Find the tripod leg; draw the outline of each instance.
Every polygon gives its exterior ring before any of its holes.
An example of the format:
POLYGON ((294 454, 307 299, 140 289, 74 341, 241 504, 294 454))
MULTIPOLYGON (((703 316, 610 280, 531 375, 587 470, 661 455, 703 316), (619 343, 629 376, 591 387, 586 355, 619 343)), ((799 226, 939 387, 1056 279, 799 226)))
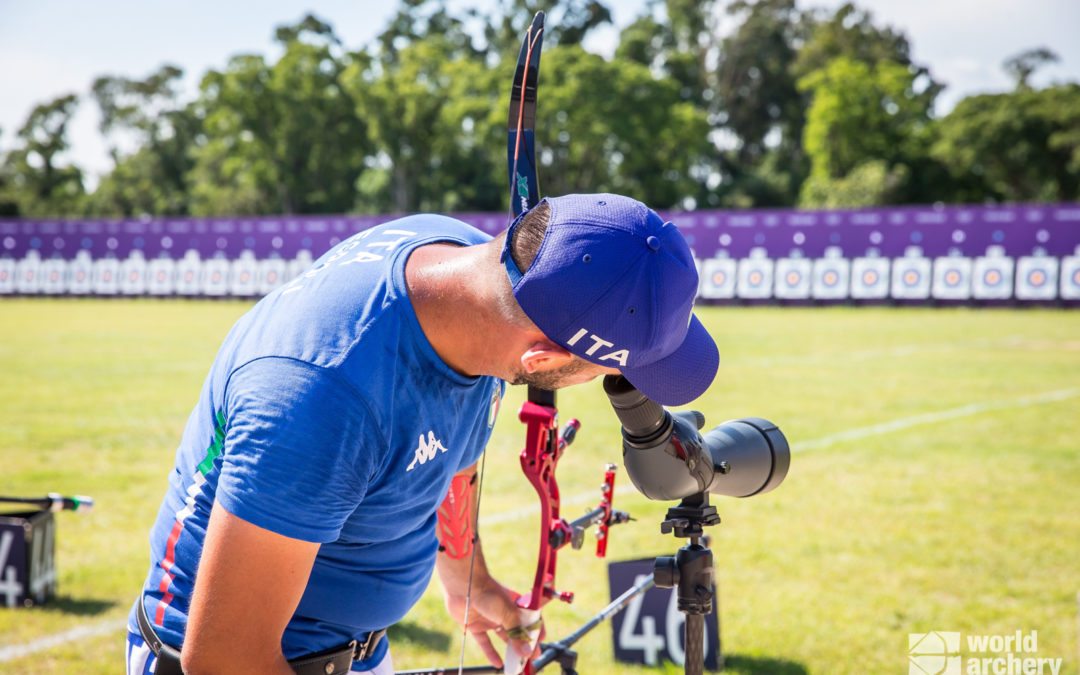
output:
POLYGON ((701 675, 703 671, 704 616, 699 614, 687 614, 684 626, 685 654, 685 660, 684 671, 686 675, 701 675))

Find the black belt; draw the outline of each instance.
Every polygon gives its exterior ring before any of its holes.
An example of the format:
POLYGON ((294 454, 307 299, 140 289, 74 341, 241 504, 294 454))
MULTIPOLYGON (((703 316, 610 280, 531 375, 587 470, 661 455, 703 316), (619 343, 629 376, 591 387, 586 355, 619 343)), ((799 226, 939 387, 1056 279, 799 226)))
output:
MULTIPOLYGON (((298 675, 330 675, 346 673, 350 671, 353 661, 363 660, 371 656, 386 632, 386 628, 371 632, 363 643, 353 640, 344 645, 313 654, 295 658, 288 663, 298 675)), ((155 675, 183 675, 179 650, 163 642, 155 632, 145 610, 144 599, 141 595, 138 602, 137 621, 142 637, 157 660, 155 675)))

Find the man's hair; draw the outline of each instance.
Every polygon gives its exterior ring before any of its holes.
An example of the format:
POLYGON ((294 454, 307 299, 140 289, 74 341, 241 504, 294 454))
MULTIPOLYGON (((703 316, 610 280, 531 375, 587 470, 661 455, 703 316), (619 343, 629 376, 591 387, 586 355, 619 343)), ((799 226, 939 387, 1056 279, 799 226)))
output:
POLYGON ((542 202, 525 214, 513 232, 510 248, 512 258, 519 271, 524 273, 528 270, 535 258, 544 239, 550 216, 550 207, 546 202, 542 202))

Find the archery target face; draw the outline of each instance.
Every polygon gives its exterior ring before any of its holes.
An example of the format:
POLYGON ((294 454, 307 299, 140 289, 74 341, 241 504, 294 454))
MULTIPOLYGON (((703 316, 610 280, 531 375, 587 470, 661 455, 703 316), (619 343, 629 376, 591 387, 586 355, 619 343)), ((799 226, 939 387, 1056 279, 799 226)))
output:
POLYGON ((940 257, 935 260, 932 294, 935 299, 964 300, 971 298, 971 276, 972 262, 969 258, 951 257, 940 257))
POLYGON ((148 268, 148 288, 150 293, 154 295, 169 295, 173 293, 175 282, 175 263, 172 259, 163 258, 150 261, 148 268))
POLYGON ((925 299, 929 297, 931 284, 931 263, 929 259, 920 257, 906 257, 896 259, 893 264, 893 271, 891 289, 892 298, 903 299, 925 299))
POLYGON ((848 291, 848 281, 850 270, 850 262, 844 259, 830 258, 815 260, 812 282, 812 296, 817 299, 842 299, 847 297, 848 291))
POLYGON ((776 297, 784 299, 805 299, 809 297, 811 281, 810 275, 811 271, 811 263, 808 259, 798 258, 787 258, 776 261, 776 297))
POLYGON ((1068 256, 1061 259, 1061 279, 1060 294, 1063 299, 1080 299, 1080 256, 1068 256))
POLYGON ((200 282, 201 262, 197 256, 187 256, 176 263, 176 270, 175 285, 176 293, 183 295, 196 295, 200 293, 200 282))
POLYGON ((890 261, 885 258, 864 258, 855 258, 852 263, 851 280, 851 297, 857 299, 883 299, 888 297, 890 261))
POLYGON ((10 294, 14 292, 15 288, 15 260, 11 258, 0 258, 0 294, 10 294))
POLYGON ((265 295, 273 291, 283 283, 286 266, 285 261, 278 258, 259 261, 259 265, 257 286, 260 294, 265 295))
POLYGON ((1012 297, 1014 260, 1000 255, 976 258, 973 268, 972 281, 972 296, 977 299, 1007 299, 1012 297))
POLYGON ((33 256, 29 255, 17 264, 15 283, 17 292, 24 294, 35 294, 40 291, 41 283, 41 266, 40 259, 36 257, 36 252, 32 252, 33 256))
POLYGON ((1016 274, 1016 298, 1024 300, 1053 300, 1057 295, 1057 284, 1058 262, 1056 258, 1045 256, 1029 256, 1018 259, 1016 274))
POLYGON ((69 275, 68 291, 73 294, 87 294, 91 292, 92 263, 88 256, 79 256, 69 264, 69 275))
POLYGON ((235 296, 251 296, 256 294, 256 263, 253 257, 249 256, 245 256, 232 262, 232 268, 230 289, 230 293, 235 296))
POLYGON ((140 257, 127 258, 121 265, 120 274, 120 284, 121 292, 126 295, 143 295, 146 291, 146 261, 140 257))
POLYGON ((217 258, 204 261, 202 273, 202 291, 204 295, 213 296, 222 296, 226 294, 228 288, 227 283, 229 265, 229 261, 222 258, 217 258))
POLYGON ((773 261, 765 258, 750 258, 741 260, 738 267, 737 294, 740 298, 749 299, 766 299, 772 296, 773 261))
POLYGON ((66 292, 66 278, 67 264, 65 260, 59 259, 51 259, 44 262, 41 269, 42 273, 42 291, 47 294, 60 294, 66 292))
POLYGON ((709 299, 730 299, 735 296, 736 278, 736 261, 729 258, 710 258, 702 262, 701 297, 709 299))
POLYGON ((119 261, 114 258, 105 258, 94 261, 93 272, 91 281, 93 292, 99 295, 115 295, 118 290, 119 261))

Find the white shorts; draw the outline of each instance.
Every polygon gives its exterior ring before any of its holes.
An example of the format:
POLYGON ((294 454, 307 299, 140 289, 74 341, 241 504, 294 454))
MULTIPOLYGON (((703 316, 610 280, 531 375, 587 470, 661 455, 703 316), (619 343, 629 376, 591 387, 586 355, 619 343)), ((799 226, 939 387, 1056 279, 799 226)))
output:
MULTIPOLYGON (((152 653, 141 636, 129 631, 127 638, 126 661, 126 675, 150 675, 155 672, 156 658, 152 653)), ((368 663, 364 665, 365 670, 358 670, 360 664, 356 662, 350 672, 356 675, 394 675, 394 670, 391 655, 388 648, 384 658, 373 667, 368 663)))

